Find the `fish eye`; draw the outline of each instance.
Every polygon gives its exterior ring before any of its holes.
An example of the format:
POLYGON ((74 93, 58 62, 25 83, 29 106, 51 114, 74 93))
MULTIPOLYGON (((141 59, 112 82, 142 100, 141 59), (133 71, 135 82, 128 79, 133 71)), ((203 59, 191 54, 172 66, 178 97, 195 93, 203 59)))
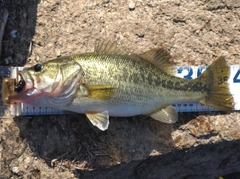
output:
POLYGON ((43 67, 41 64, 37 64, 35 65, 34 66, 34 71, 37 72, 41 71, 43 67))

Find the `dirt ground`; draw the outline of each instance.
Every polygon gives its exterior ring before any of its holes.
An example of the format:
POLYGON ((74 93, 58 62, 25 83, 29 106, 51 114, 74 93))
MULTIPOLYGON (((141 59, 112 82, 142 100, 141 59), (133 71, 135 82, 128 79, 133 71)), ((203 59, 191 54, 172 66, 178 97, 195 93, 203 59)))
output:
MULTIPOLYGON (((173 56, 176 64, 180 66, 193 65, 210 65, 218 56, 225 56, 229 64, 239 64, 240 44, 240 1, 236 0, 148 0, 144 1, 138 0, 87 0, 83 2, 72 0, 65 1, 59 0, 1 0, 0 5, 0 17, 3 16, 4 8, 8 9, 9 15, 2 43, 2 53, 0 57, 0 66, 29 66, 49 60, 57 57, 93 51, 94 44, 105 39, 115 41, 138 53, 146 51, 152 48, 163 47, 167 48, 173 56)), ((216 113, 179 113, 179 121, 174 126, 157 122, 149 117, 139 116, 128 118, 111 118, 109 130, 103 132, 92 127, 83 114, 43 116, 22 116, 13 118, 3 115, 0 119, 0 178, 92 178, 98 178, 92 171, 117 167, 124 164, 146 160, 151 156, 160 156, 188 148, 209 144, 213 144, 223 141, 236 141, 239 146, 240 134, 240 118, 238 112, 228 113, 216 113), (190 141, 180 137, 180 133, 183 137, 187 131, 194 134, 190 141), (193 132, 193 128, 202 130, 193 132), (205 135, 204 141, 200 136, 205 135), (197 140, 193 139, 197 135, 197 140)), ((215 177, 228 172, 237 172, 237 168, 232 168, 213 173, 215 177)), ((2 113, 7 107, 1 107, 2 113)), ((106 178, 102 174, 99 178, 106 178)), ((138 177, 132 174, 132 178, 138 177)))

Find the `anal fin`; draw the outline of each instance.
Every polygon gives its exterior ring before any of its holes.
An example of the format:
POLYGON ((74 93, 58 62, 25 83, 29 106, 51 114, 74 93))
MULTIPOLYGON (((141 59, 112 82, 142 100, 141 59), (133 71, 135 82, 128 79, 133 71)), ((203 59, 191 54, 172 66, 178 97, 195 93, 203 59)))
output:
POLYGON ((93 125, 99 128, 100 130, 105 131, 107 128, 108 130, 109 122, 109 116, 107 111, 102 111, 104 112, 87 112, 86 115, 87 117, 93 125))
POLYGON ((166 106, 165 108, 161 108, 161 110, 155 112, 150 115, 150 117, 151 117, 156 120, 160 121, 164 123, 171 123, 169 124, 177 122, 178 118, 178 114, 176 110, 173 106, 166 106))

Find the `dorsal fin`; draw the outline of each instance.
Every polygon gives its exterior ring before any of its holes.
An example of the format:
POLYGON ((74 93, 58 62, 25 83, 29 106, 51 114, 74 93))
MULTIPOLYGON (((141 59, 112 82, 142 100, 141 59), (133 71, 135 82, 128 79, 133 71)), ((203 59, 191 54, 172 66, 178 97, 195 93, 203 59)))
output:
POLYGON ((139 55, 142 59, 146 60, 156 66, 162 71, 167 74, 171 75, 175 75, 176 73, 176 68, 174 66, 173 60, 171 55, 170 54, 166 49, 161 48, 159 49, 152 49, 139 55))
POLYGON ((101 53, 109 54, 126 55, 130 55, 132 54, 131 51, 128 50, 124 47, 120 45, 119 46, 116 42, 106 41, 108 42, 102 41, 100 42, 98 42, 95 46, 94 52, 101 53))

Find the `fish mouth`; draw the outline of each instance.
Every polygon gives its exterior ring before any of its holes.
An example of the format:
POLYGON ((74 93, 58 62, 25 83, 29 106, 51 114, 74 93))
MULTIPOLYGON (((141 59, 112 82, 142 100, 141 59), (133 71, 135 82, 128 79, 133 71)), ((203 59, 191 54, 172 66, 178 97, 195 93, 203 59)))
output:
POLYGON ((19 81, 14 88, 14 91, 18 93, 19 92, 21 92, 24 87, 25 87, 26 83, 23 77, 21 77, 23 76, 19 74, 20 76, 20 80, 19 81))

